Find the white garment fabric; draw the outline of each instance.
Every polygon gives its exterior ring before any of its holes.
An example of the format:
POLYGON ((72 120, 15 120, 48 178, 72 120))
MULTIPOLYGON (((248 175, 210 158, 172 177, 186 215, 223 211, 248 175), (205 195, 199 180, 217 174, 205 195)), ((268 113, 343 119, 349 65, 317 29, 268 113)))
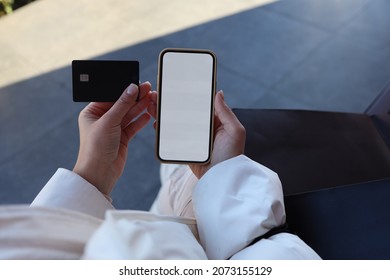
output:
POLYGON ((74 172, 61 168, 57 170, 57 171, 47 183, 34 200, 30 206, 40 206, 67 209, 83 213, 102 219, 104 219, 106 210, 110 209, 114 209, 113 205, 92 185, 74 172))
POLYGON ((29 207, 24 205, 0 206, 0 259, 58 259, 62 260, 73 259, 79 259, 83 255, 85 245, 103 221, 89 215, 65 209, 40 207, 41 206, 29 207))
POLYGON ((277 175, 267 168, 242 155, 214 166, 198 181, 186 166, 174 168, 161 190, 150 212, 113 210, 112 204, 97 189, 75 173, 64 169, 59 169, 38 195, 29 208, 23 207, 0 207, 0 259, 66 259, 71 258, 102 259, 283 259, 319 259, 318 255, 296 235, 281 233, 259 241, 250 247, 246 247, 252 240, 285 221, 285 215, 281 185, 277 175))
POLYGON ((192 194, 194 188, 198 182, 198 180, 191 170, 188 165, 168 164, 162 164, 160 168, 160 175, 162 186, 154 202, 151 207, 150 211, 157 214, 164 215, 172 215, 190 218, 195 218, 192 200, 192 194))
POLYGON ((88 242, 83 257, 85 259, 168 259, 172 260, 185 259, 208 259, 202 247, 196 239, 191 229, 196 223, 194 219, 188 219, 171 216, 161 216, 146 212, 136 211, 108 211, 104 222, 88 242))

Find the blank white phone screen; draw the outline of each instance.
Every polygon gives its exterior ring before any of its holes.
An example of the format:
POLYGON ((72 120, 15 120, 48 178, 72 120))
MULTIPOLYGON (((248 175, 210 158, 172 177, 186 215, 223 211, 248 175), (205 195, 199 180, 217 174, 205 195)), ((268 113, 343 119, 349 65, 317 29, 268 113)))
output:
POLYGON ((214 78, 214 57, 208 53, 166 52, 163 56, 161 72, 160 97, 159 148, 159 156, 161 160, 174 161, 204 162, 209 159, 212 130, 212 114, 213 94, 214 88, 213 84, 214 78))

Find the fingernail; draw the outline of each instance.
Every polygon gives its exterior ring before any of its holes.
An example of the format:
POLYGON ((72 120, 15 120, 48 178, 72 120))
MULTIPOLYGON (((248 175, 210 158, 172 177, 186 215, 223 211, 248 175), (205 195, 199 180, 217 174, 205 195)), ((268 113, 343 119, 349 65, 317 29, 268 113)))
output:
POLYGON ((223 90, 220 90, 218 93, 220 94, 223 100, 224 100, 224 94, 223 90))
POLYGON ((138 90, 138 89, 137 85, 136 85, 132 83, 130 86, 129 85, 126 91, 126 95, 127 94, 132 96, 137 94, 138 90))

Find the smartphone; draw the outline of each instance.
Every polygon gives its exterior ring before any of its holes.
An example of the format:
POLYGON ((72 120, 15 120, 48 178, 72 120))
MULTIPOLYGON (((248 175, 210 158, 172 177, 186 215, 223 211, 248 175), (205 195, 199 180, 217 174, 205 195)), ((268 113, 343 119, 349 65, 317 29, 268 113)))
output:
POLYGON ((157 134, 157 156, 160 161, 167 163, 195 163, 204 164, 209 162, 212 153, 213 135, 214 111, 214 102, 216 82, 216 67, 217 63, 215 54, 211 51, 207 50, 183 49, 166 49, 161 52, 159 57, 158 78, 158 95, 156 136, 157 134))

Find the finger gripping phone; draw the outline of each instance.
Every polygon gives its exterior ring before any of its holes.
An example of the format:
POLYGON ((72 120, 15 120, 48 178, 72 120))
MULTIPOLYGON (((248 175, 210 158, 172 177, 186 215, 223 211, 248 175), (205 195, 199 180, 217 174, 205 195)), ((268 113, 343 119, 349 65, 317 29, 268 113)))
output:
POLYGON ((174 162, 179 163, 196 163, 203 164, 209 161, 212 153, 214 108, 214 102, 216 79, 216 57, 214 53, 208 50, 180 49, 165 49, 160 54, 159 58, 158 91, 157 122, 157 156, 160 161, 168 163, 174 162))

